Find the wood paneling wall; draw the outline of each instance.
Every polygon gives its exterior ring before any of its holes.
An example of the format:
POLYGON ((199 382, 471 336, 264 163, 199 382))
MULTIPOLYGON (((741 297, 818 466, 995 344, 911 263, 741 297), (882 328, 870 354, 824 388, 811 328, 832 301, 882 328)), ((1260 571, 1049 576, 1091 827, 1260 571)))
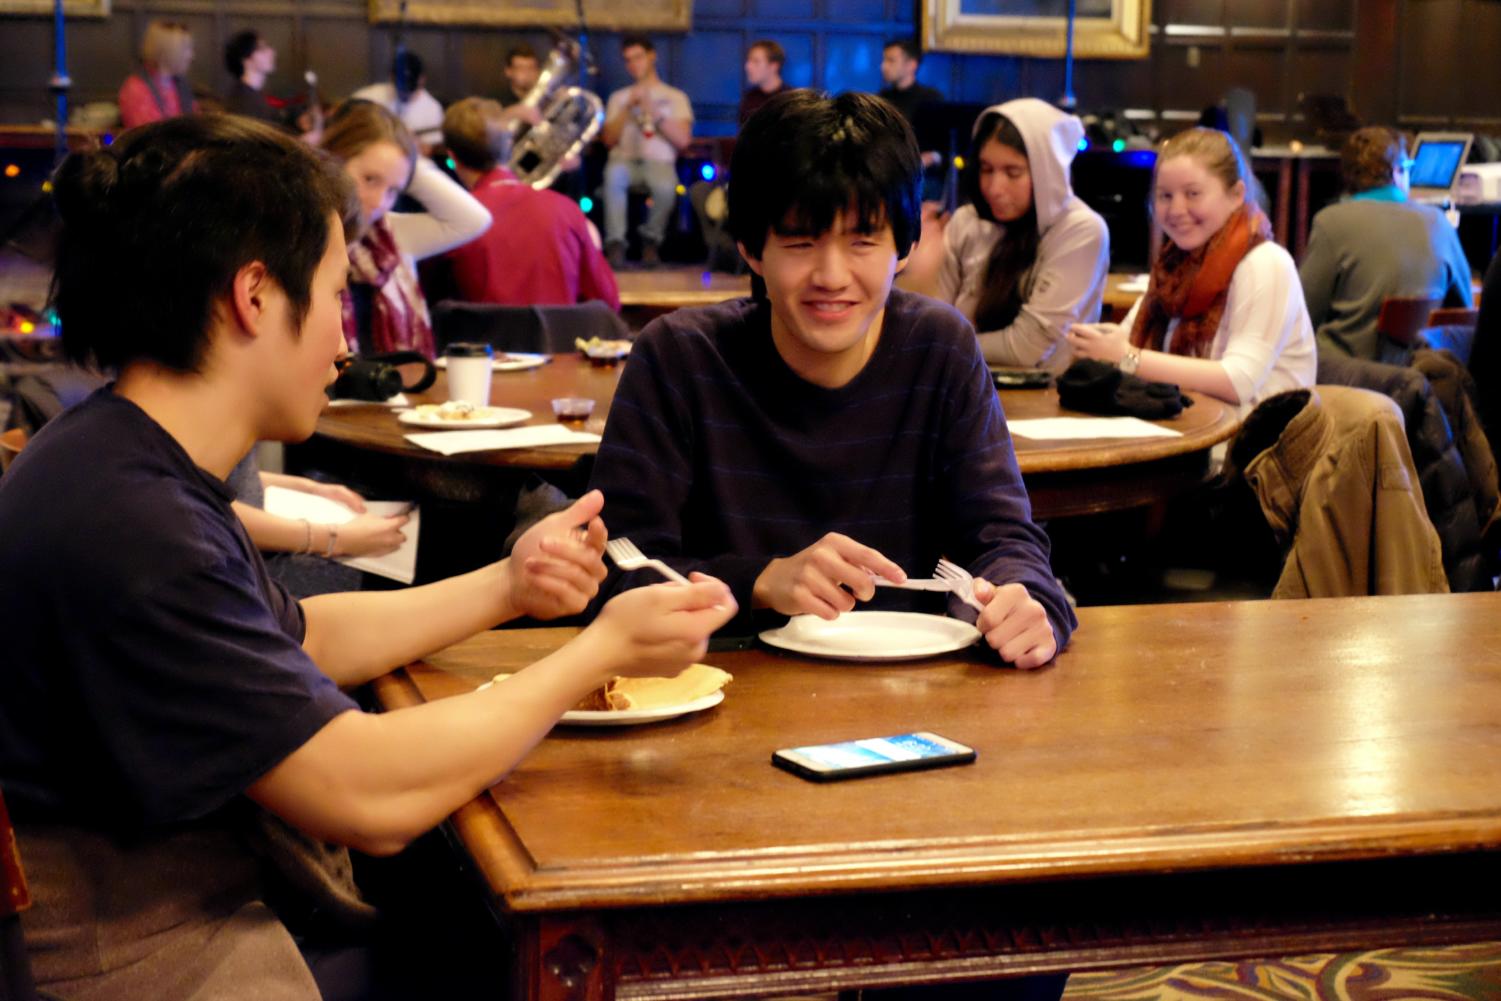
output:
MULTIPOLYGON (((1247 86, 1256 94, 1263 128, 1270 140, 1298 134, 1297 101, 1302 92, 1346 94, 1362 117, 1413 126, 1460 125, 1501 132, 1501 4, 1494 0, 1155 0, 1152 55, 1144 61, 1081 61, 1076 68, 1076 89, 1082 110, 1131 109, 1133 117, 1172 128, 1194 118, 1230 86, 1247 86)), ((318 70, 325 92, 336 97, 383 76, 391 55, 392 29, 369 24, 364 0, 117 0, 107 20, 70 19, 68 44, 75 101, 112 100, 147 21, 159 15, 188 23, 199 45, 192 75, 194 86, 218 92, 229 82, 220 55, 224 40, 242 27, 255 26, 279 51, 279 68, 271 88, 294 89, 305 66, 318 70)), ((835 90, 878 88, 882 40, 915 32, 916 4, 910 0, 696 0, 693 32, 657 36, 663 76, 690 93, 703 135, 731 133, 745 46, 758 37, 775 37, 788 50, 790 82, 835 90)), ((523 36, 545 50, 547 34, 468 28, 409 27, 406 43, 426 60, 430 89, 444 101, 499 88, 504 48, 523 36)), ((979 104, 1025 95, 1056 99, 1063 85, 1060 61, 934 53, 926 59, 920 76, 955 100, 979 104)), ((50 112, 45 84, 51 70, 51 22, 42 18, 0 18, 0 121, 35 122, 50 112)), ((603 93, 626 82, 615 36, 596 32, 592 37, 603 93)))

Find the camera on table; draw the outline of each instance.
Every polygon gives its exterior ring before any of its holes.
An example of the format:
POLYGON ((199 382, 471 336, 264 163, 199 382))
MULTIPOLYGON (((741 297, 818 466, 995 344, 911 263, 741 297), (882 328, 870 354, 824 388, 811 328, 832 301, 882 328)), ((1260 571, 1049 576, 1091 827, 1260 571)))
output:
POLYGON ((420 392, 430 387, 436 379, 436 369, 432 361, 422 354, 414 351, 401 351, 363 357, 348 355, 337 362, 339 375, 327 391, 330 398, 382 402, 402 392, 420 392), (405 384, 399 365, 418 363, 424 364, 424 374, 412 384, 405 384))

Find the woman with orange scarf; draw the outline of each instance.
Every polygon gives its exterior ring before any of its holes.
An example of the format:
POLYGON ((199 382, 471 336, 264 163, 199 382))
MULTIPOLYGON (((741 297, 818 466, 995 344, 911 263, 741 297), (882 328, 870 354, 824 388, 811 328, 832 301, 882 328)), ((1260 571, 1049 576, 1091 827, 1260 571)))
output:
POLYGON ((1266 215, 1247 197, 1249 173, 1240 150, 1224 132, 1195 127, 1169 139, 1160 149, 1153 185, 1154 212, 1166 236, 1153 267, 1148 289, 1122 324, 1074 324, 1067 336, 1075 357, 1104 360, 1148 380, 1169 382, 1234 404, 1243 416, 1263 399, 1280 392, 1313 385, 1316 372, 1315 342, 1295 264, 1286 250, 1274 242, 1266 215))

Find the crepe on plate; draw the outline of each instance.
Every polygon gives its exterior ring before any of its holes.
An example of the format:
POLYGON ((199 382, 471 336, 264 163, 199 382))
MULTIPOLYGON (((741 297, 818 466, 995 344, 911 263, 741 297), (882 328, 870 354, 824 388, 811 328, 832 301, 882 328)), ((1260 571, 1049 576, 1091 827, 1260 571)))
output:
MULTIPOLYGON (((618 677, 589 693, 573 707, 573 711, 611 711, 664 708, 681 705, 707 696, 727 685, 734 677, 726 671, 704 664, 693 664, 677 675, 669 678, 649 677, 618 677)), ((499 683, 511 674, 497 674, 494 680, 499 683)))

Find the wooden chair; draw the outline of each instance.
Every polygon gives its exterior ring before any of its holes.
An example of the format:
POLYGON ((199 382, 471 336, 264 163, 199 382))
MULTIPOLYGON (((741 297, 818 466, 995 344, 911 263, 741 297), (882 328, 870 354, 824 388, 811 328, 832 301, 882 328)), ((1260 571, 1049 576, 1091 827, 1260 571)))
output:
POLYGON ((1377 332, 1399 346, 1412 348, 1419 330, 1429 325, 1429 317, 1441 304, 1441 300, 1428 298, 1389 297, 1383 300, 1377 323, 1377 332))
POLYGON ((35 1001, 39 998, 32 976, 19 915, 31 905, 30 893, 21 866, 16 837, 4 803, 3 794, 0 794, 0 1001, 35 1001))
POLYGON ((15 428, 0 434, 0 473, 4 472, 28 441, 27 432, 21 428, 15 428))

